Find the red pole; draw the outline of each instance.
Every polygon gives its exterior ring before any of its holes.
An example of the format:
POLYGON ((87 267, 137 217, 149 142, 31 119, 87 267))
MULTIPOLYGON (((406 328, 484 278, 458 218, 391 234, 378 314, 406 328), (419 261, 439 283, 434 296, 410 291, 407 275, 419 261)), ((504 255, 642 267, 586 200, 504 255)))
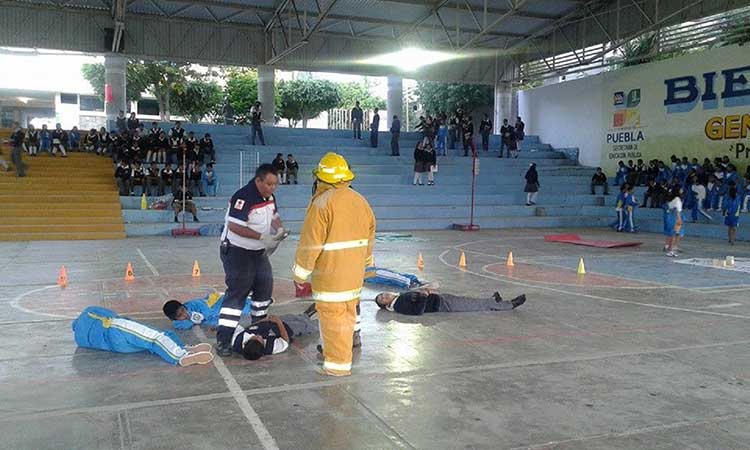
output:
POLYGON ((472 160, 472 187, 471 194, 470 223, 470 227, 473 228, 474 224, 473 222, 474 214, 475 187, 476 167, 476 153, 474 153, 472 160))

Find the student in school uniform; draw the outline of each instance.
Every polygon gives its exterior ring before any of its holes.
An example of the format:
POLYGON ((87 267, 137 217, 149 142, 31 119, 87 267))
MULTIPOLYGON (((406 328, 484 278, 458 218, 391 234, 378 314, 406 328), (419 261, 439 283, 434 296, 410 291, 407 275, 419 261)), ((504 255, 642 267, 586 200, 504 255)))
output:
POLYGON ((657 174, 654 180, 659 184, 665 182, 669 183, 672 178, 672 171, 666 167, 662 161, 658 161, 658 167, 657 174))
POLYGON ((241 354, 246 360, 257 360, 264 356, 270 356, 285 352, 296 337, 315 334, 319 333, 319 322, 312 317, 316 314, 315 304, 312 304, 303 314, 288 314, 280 316, 270 315, 246 327, 238 324, 231 339, 233 353, 241 354))
POLYGON ((24 150, 31 156, 36 156, 39 146, 39 132, 35 129, 33 125, 29 124, 24 138, 23 145, 24 150))
POLYGON ((83 150, 87 152, 96 152, 98 145, 98 135, 95 128, 90 129, 83 138, 83 150))
POLYGON ((96 154, 101 155, 110 154, 111 150, 111 146, 112 142, 110 134, 106 131, 105 127, 101 127, 97 135, 97 147, 96 154))
MULTIPOLYGON (((217 292, 212 292, 207 295, 189 300, 184 303, 174 300, 168 300, 163 306, 163 312, 172 322, 173 326, 177 329, 191 329, 194 325, 204 326, 214 329, 218 326, 220 312, 224 299, 224 294, 217 292)), ((249 296, 242 311, 242 316, 249 316, 251 312, 252 300, 249 296)))
POLYGON ((724 218, 724 223, 728 228, 728 241, 731 246, 735 244, 737 226, 739 226, 740 213, 742 204, 742 200, 735 185, 731 185, 729 188, 722 207, 724 218))
POLYGON ((125 160, 121 160, 115 170, 114 175, 118 188, 120 196, 126 196, 130 195, 131 188, 130 184, 131 172, 131 168, 125 160))
POLYGON ((634 160, 628 160, 627 166, 628 170, 626 177, 626 183, 631 186, 635 186, 637 182, 638 176, 637 172, 636 171, 636 167, 633 161, 634 160))
POLYGON ((200 158, 200 150, 198 141, 195 137, 192 131, 188 133, 188 136, 184 142, 185 146, 185 150, 187 153, 187 161, 197 161, 200 159, 202 162, 202 158, 200 158))
POLYGON ((141 187, 139 195, 145 194, 146 186, 146 172, 143 167, 140 161, 136 159, 133 164, 131 174, 131 189, 130 196, 135 195, 135 187, 137 186, 141 187))
POLYGON ((659 184, 652 178, 648 180, 647 187, 641 207, 661 208, 663 202, 663 198, 666 193, 663 187, 659 184), (649 199, 650 201, 650 207, 649 204, 649 199))
POLYGON ((272 161, 272 165, 278 176, 280 184, 286 184, 285 167, 286 167, 284 158, 282 153, 277 153, 276 158, 272 161))
POLYGON ((70 151, 79 151, 80 149, 81 136, 77 126, 73 126, 68 136, 68 143, 70 151))
POLYGON ((193 222, 199 222, 197 215, 197 209, 195 204, 193 201, 193 194, 188 188, 184 193, 185 200, 183 203, 183 192, 181 187, 178 187, 174 192, 173 209, 174 207, 174 221, 179 223, 178 215, 181 211, 184 214, 190 212, 193 216, 193 222))
POLYGON ((608 184, 606 174, 604 174, 601 167, 597 167, 595 173, 592 177, 590 186, 592 195, 596 194, 595 186, 603 186, 603 195, 609 195, 608 188, 608 184))
POLYGON ((189 178, 189 189, 198 191, 200 196, 203 197, 206 195, 203 189, 203 167, 201 161, 196 160, 191 163, 189 178))
POLYGON ((697 175, 693 175, 689 180, 689 185, 692 192, 694 200, 692 204, 691 216, 694 223, 698 221, 698 216, 700 215, 704 217, 709 221, 713 221, 713 217, 707 214, 703 209, 707 195, 705 186, 698 181, 697 175))
POLYGON ((622 186, 626 181, 629 170, 622 159, 621 161, 618 161, 618 166, 614 182, 614 186, 622 186))
POLYGON ((214 167, 212 163, 208 163, 204 171, 203 170, 202 180, 203 192, 211 196, 216 197, 219 183, 218 178, 215 172, 214 167))
POLYGON ((299 165, 292 154, 288 154, 286 162, 286 169, 285 178, 286 184, 292 184, 292 178, 293 180, 293 184, 298 184, 298 180, 297 177, 298 173, 299 165))
POLYGON ((631 232, 635 232, 634 219, 634 209, 638 204, 632 192, 632 187, 626 183, 620 187, 620 192, 616 200, 616 209, 617 219, 614 225, 615 225, 616 231, 621 232, 626 231, 631 232))
POLYGON ((148 159, 155 160, 159 163, 171 163, 171 161, 168 157, 171 148, 170 143, 163 130, 156 138, 152 144, 152 148, 148 151, 151 153, 151 157, 147 154, 148 159))
POLYGON ((215 163, 216 159, 216 155, 213 141, 209 133, 205 133, 204 137, 200 140, 199 145, 201 158, 205 163, 205 157, 208 157, 210 163, 215 163))
POLYGON ((706 187, 707 191, 706 208, 707 211, 719 211, 721 192, 722 183, 716 178, 715 174, 708 175, 708 182, 706 187))
POLYGON ((647 185, 648 177, 648 166, 644 163, 643 159, 638 159, 635 168, 636 176, 637 174, 636 181, 636 186, 643 186, 647 185))
POLYGON ((48 129, 46 124, 43 124, 41 129, 39 133, 39 151, 46 152, 50 152, 51 138, 51 134, 48 129))
POLYGON ((420 289, 401 293, 385 292, 378 294, 375 298, 375 302, 381 309, 400 314, 418 316, 427 313, 435 313, 444 312, 448 313, 484 311, 509 311, 517 308, 526 302, 526 295, 521 295, 509 301, 504 301, 498 292, 486 298, 476 298, 442 293, 429 289, 420 289))
POLYGON ((177 133, 170 135, 169 142, 169 150, 167 156, 167 161, 178 164, 182 164, 184 160, 187 161, 185 151, 185 147, 183 138, 177 133))
POLYGON ((210 343, 203 343, 192 346, 186 346, 174 332, 157 329, 135 321, 120 316, 113 311, 102 307, 90 306, 83 310, 76 320, 72 324, 75 342, 80 347, 95 349, 119 353, 133 353, 147 351, 158 356, 168 363, 185 367, 197 364, 209 364, 213 359, 210 343))
POLYGON ((742 196, 743 197, 742 212, 748 212, 748 204, 750 201, 750 166, 749 164, 743 177, 744 181, 744 192, 742 196))
POLYGON ((683 218, 682 217, 683 204, 681 199, 682 191, 679 186, 674 186, 667 197, 667 201, 664 207, 664 233, 666 237, 664 249, 666 257, 677 257, 679 250, 678 246, 680 239, 684 234, 683 218))
POLYGON ((162 190, 162 186, 159 166, 158 168, 157 163, 152 161, 147 171, 146 175, 147 195, 152 196, 159 195, 163 195, 162 190))
POLYGON ((161 182, 160 191, 160 195, 166 195, 166 189, 168 188, 170 192, 174 192, 173 188, 174 184, 174 171, 170 163, 166 163, 164 167, 160 173, 161 182))
POLYGON ((185 130, 181 127, 181 123, 180 121, 176 121, 174 127, 170 129, 169 133, 169 137, 172 138, 177 138, 181 140, 181 141, 184 140, 185 136, 185 130))

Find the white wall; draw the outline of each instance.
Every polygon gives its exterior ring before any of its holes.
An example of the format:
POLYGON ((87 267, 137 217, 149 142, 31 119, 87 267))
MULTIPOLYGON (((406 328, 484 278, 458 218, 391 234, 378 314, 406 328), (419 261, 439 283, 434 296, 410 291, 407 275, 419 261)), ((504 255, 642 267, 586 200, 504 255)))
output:
POLYGON ((594 167, 601 164, 601 147, 602 137, 606 124, 602 123, 605 117, 603 109, 602 88, 603 76, 599 75, 582 79, 569 81, 518 92, 518 105, 519 113, 526 125, 526 134, 539 135, 542 142, 551 144, 555 148, 579 147, 579 157, 581 164, 594 167))

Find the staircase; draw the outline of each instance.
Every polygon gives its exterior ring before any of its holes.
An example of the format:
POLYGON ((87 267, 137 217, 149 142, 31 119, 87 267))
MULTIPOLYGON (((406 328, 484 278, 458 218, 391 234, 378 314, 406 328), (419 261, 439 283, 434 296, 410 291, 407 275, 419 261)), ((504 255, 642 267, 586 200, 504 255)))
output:
MULTIPOLYGON (((113 177, 113 167, 111 159, 83 153, 69 153, 68 158, 54 157, 44 154, 35 157, 23 156, 27 166, 26 176, 18 179, 13 171, 0 174, 0 241, 119 239, 126 237, 117 189, 113 177)), ((4 151, 5 157, 10 153, 4 151)))

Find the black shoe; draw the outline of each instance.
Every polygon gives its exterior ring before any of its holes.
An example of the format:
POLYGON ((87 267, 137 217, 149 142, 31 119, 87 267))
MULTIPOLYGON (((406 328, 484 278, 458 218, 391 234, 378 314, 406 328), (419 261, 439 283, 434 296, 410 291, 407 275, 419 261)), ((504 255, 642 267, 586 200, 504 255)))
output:
POLYGON ((321 344, 318 344, 316 347, 318 353, 322 355, 323 353, 323 348, 321 344))
POLYGON ((230 344, 228 343, 217 342, 216 347, 216 352, 219 356, 224 357, 230 357, 232 354, 232 348, 230 344))
POLYGON ((511 304, 513 305, 513 309, 515 309, 520 306, 526 302, 526 297, 525 295, 521 295, 511 300, 511 304))
POLYGON ((503 300, 499 292, 494 292, 493 297, 494 300, 499 303, 503 301, 503 300))
POLYGON ((178 222, 178 218, 176 216, 174 219, 175 224, 176 223, 178 222))
POLYGON ((196 217, 194 217, 193 220, 193 222, 200 222, 198 218, 196 217))
POLYGON ((316 306, 316 305, 317 304, 313 303, 304 311, 303 315, 304 314, 311 318, 317 313, 316 306))

